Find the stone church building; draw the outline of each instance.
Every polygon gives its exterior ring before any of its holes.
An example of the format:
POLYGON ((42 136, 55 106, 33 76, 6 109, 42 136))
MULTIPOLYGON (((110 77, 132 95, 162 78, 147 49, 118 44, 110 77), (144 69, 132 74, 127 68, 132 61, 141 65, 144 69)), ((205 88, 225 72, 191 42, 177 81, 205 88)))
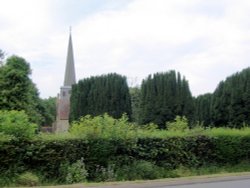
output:
POLYGON ((69 128, 69 123, 70 103, 70 98, 72 85, 76 83, 75 68, 74 63, 74 59, 72 41, 71 32, 70 32, 68 45, 67 54, 66 65, 64 79, 64 83, 62 87, 60 88, 60 92, 58 95, 57 99, 57 103, 56 110, 57 108, 56 116, 56 120, 53 126, 53 131, 56 133, 67 132, 69 128))

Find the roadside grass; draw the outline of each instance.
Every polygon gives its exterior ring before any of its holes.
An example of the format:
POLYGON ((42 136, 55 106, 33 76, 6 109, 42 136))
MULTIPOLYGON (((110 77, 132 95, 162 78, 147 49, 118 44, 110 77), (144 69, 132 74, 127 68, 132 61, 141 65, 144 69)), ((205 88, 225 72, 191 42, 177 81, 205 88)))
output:
POLYGON ((245 161, 238 164, 234 165, 232 165, 228 164, 223 166, 213 165, 205 166, 207 167, 194 168, 180 167, 175 170, 174 171, 174 172, 177 176, 178 177, 199 176, 205 175, 220 174, 237 173, 246 172, 250 172, 250 163, 245 161))

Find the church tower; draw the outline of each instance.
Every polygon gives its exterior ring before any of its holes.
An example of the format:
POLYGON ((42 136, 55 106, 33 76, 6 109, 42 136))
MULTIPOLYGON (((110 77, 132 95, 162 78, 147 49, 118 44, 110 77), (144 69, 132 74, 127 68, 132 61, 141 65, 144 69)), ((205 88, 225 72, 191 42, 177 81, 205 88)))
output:
POLYGON ((75 69, 74 64, 74 59, 72 42, 71 31, 70 31, 68 47, 67 52, 66 66, 65 70, 64 83, 62 87, 60 89, 60 94, 58 94, 57 101, 57 114, 56 121, 54 125, 54 132, 58 133, 60 132, 64 132, 68 131, 69 127, 69 121, 70 105, 70 101, 71 89, 72 85, 76 83, 75 69))

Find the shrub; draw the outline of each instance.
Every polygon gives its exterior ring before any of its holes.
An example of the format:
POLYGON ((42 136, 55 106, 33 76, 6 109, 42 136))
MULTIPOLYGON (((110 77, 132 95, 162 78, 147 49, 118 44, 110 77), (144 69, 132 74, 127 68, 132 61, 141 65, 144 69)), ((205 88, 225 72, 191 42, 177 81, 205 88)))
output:
POLYGON ((110 164, 106 167, 108 168, 106 168, 102 166, 96 166, 96 176, 95 181, 99 181, 97 182, 103 181, 101 182, 105 181, 107 182, 110 181, 114 181, 116 180, 116 176, 117 176, 115 173, 115 166, 114 164, 110 164))
POLYGON ((122 138, 135 137, 136 131, 136 127, 132 124, 128 122, 128 118, 126 114, 122 114, 124 115, 119 119, 115 119, 107 114, 103 114, 105 115, 93 117, 89 115, 80 118, 80 120, 72 123, 72 127, 70 129, 70 133, 74 135, 92 139, 93 138, 122 138))
POLYGON ((30 138, 34 136, 37 129, 37 125, 34 124, 29 122, 28 116, 26 115, 24 111, 17 111, 11 110, 13 111, 0 111, 0 134, 1 132, 7 135, 12 135, 18 138, 30 138))
POLYGON ((85 182, 87 179, 88 173, 85 167, 85 165, 83 161, 83 159, 79 159, 81 160, 78 160, 74 163, 73 164, 65 163, 61 165, 60 172, 62 177, 60 178, 64 181, 63 182, 70 184, 74 183, 85 182))
POLYGON ((188 130, 188 121, 186 117, 184 116, 185 117, 176 116, 175 120, 173 121, 175 122, 168 122, 167 121, 166 126, 169 131, 179 131, 183 132, 187 130, 188 130))
POLYGON ((39 180, 38 176, 37 176, 34 174, 30 172, 25 172, 20 175, 19 176, 16 181, 17 185, 26 186, 37 186, 39 184, 39 180))

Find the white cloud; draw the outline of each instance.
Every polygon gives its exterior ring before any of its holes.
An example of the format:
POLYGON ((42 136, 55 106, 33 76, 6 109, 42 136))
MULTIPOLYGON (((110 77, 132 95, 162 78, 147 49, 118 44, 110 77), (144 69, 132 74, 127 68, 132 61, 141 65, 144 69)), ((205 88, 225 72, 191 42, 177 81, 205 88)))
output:
MULTIPOLYGON (((122 0, 122 6, 115 5, 111 8, 93 9, 90 14, 80 14, 83 9, 77 8, 77 16, 67 14, 67 9, 59 11, 65 13, 64 18, 69 16, 65 23, 61 17, 53 17, 57 14, 56 3, 61 3, 65 1, 55 1, 52 6, 49 1, 36 1, 28 0, 18 1, 4 1, 4 11, 0 13, 0 41, 3 49, 25 57, 30 62, 33 69, 33 79, 37 84, 43 97, 55 96, 63 81, 68 35, 67 31, 69 22, 75 23, 73 27, 73 42, 75 53, 75 61, 77 77, 79 79, 93 75, 97 75, 112 72, 117 72, 127 76, 132 80, 141 80, 151 73, 167 71, 173 69, 181 72, 189 81, 192 92, 196 95, 207 92, 212 92, 218 83, 227 76, 248 66, 250 58, 249 52, 250 48, 250 3, 246 0, 213 0, 209 1, 199 0, 138 0, 128 1, 126 5, 122 0), (10 15, 10 10, 16 13, 10 15), (17 5, 12 9, 13 4, 17 5), (77 18, 77 22, 73 20, 77 18)), ((114 1, 106 1, 110 3, 105 7, 110 7, 114 1)), ((71 9, 70 13, 75 12, 71 9)))
POLYGON ((244 24, 248 22, 249 12, 249 4, 242 1, 215 1, 210 2, 210 9, 218 7, 217 9, 224 12, 219 16, 214 16, 210 13, 203 14, 199 9, 204 1, 186 1, 180 0, 170 1, 158 0, 154 1, 150 0, 137 0, 125 9, 118 11, 111 11, 98 13, 84 22, 77 26, 77 38, 80 38, 79 43, 84 45, 78 49, 83 49, 90 59, 80 59, 80 63, 84 64, 81 72, 84 72, 84 67, 89 67, 87 71, 92 74, 109 71, 110 72, 115 71, 120 72, 131 77, 137 77, 144 78, 147 74, 172 69, 178 70, 185 75, 190 82, 191 89, 195 95, 207 92, 212 92, 215 88, 218 82, 234 72, 238 71, 247 66, 249 57, 247 52, 250 48, 242 43, 249 39, 249 29, 244 24), (196 40, 204 40, 199 49, 193 50, 187 50, 194 47, 196 40), (175 52, 184 47, 183 52, 177 53, 175 52))

